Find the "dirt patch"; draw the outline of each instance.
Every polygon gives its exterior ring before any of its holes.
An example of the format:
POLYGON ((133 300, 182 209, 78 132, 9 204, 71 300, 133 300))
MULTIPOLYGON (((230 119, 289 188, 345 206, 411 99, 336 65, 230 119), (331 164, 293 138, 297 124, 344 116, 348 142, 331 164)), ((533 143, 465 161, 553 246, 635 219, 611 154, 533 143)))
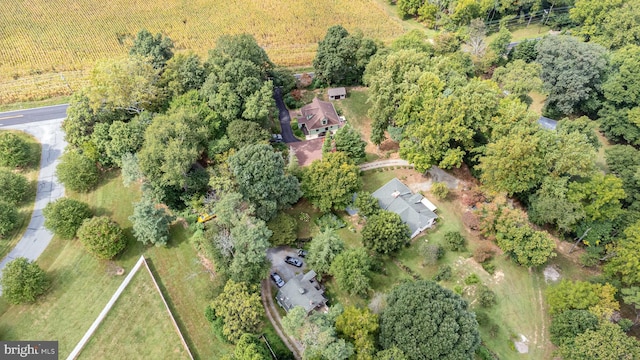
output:
POLYGON ((109 261, 106 266, 106 273, 111 276, 121 276, 125 274, 125 269, 118 265, 114 262, 113 261, 109 261))
POLYGON ((557 282, 561 277, 561 276, 558 269, 551 265, 550 265, 545 268, 543 272, 544 278, 546 283, 553 282, 557 282))
POLYGON ((208 259, 202 254, 198 252, 198 257, 200 262, 206 270, 210 275, 211 279, 215 278, 215 268, 212 262, 208 259))
POLYGON ((498 284, 503 280, 505 275, 503 271, 499 270, 496 270, 492 278, 493 282, 496 284, 498 284))

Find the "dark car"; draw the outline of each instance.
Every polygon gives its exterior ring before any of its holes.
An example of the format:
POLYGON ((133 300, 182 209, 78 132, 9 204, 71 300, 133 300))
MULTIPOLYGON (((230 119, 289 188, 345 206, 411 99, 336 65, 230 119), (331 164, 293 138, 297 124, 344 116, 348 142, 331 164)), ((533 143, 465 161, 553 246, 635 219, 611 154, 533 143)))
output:
POLYGON ((288 256, 285 258, 285 262, 291 265, 298 267, 302 267, 303 263, 301 260, 295 257, 288 256))
POLYGON ((302 249, 298 249, 297 251, 297 255, 304 258, 307 256, 308 252, 306 250, 302 249))
POLYGON ((278 287, 280 288, 285 285, 285 283, 278 273, 275 272, 271 274, 271 277, 278 287))

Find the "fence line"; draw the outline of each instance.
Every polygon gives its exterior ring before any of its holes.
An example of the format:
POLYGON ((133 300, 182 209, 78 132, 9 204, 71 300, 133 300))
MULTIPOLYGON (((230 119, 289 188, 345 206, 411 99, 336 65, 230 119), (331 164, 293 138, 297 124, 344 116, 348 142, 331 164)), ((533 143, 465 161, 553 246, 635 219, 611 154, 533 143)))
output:
POLYGON ((72 360, 76 359, 88 341, 97 329, 100 324, 106 316, 119 297, 145 260, 142 255, 138 261, 116 291, 96 319, 76 346, 66 359, 68 360, 72 360))
POLYGON ((162 300, 174 326, 180 337, 182 343, 188 354, 190 359, 193 360, 194 358, 184 338, 160 288, 144 256, 141 256, 114 294, 82 338, 67 358, 67 360, 75 360, 109 312, 124 290, 128 285, 141 266, 144 264, 153 281, 154 285, 162 300))
POLYGON ((190 350, 174 317, 156 280, 147 262, 143 258, 145 266, 149 273, 158 292, 164 304, 166 309, 170 316, 173 324, 176 330, 180 337, 181 341, 189 356, 191 360, 195 359, 194 358, 190 350))

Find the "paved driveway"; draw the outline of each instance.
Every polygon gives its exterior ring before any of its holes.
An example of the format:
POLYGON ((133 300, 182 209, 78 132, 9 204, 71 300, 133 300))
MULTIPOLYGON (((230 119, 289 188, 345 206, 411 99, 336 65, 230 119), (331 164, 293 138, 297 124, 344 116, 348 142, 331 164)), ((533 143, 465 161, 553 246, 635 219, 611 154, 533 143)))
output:
POLYGON ((44 219, 42 211, 48 203, 64 196, 64 186, 57 181, 55 171, 59 157, 62 153, 66 145, 61 127, 62 119, 58 119, 1 127, 6 129, 22 130, 36 137, 41 144, 42 150, 36 198, 31 220, 23 236, 16 246, 0 263, 0 274, 6 263, 18 257, 25 257, 30 260, 36 260, 47 247, 53 236, 51 232, 44 227, 44 219))
MULTIPOLYGON (((272 262, 271 272, 275 271, 282 277, 285 282, 289 281, 290 279, 306 270, 306 259, 297 256, 296 249, 288 247, 279 247, 275 248, 271 248, 267 250, 267 258, 272 262), (288 264, 284 262, 285 256, 290 256, 297 257, 303 261, 303 266, 300 268, 288 264)), ((273 281, 271 281, 272 285, 273 281)))
POLYGON ((293 134, 290 123, 290 117, 289 112, 285 105, 283 100, 281 88, 276 87, 274 91, 274 97, 279 113, 279 117, 282 133, 283 141, 286 143, 291 143, 300 141, 293 134))

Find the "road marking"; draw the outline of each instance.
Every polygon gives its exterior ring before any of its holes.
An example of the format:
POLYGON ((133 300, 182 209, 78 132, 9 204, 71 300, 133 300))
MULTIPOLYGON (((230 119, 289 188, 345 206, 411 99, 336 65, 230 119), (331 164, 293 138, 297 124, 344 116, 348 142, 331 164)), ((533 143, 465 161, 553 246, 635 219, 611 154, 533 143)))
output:
POLYGON ((4 120, 16 118, 20 118, 24 116, 25 115, 16 115, 14 116, 0 117, 0 120, 4 120))

